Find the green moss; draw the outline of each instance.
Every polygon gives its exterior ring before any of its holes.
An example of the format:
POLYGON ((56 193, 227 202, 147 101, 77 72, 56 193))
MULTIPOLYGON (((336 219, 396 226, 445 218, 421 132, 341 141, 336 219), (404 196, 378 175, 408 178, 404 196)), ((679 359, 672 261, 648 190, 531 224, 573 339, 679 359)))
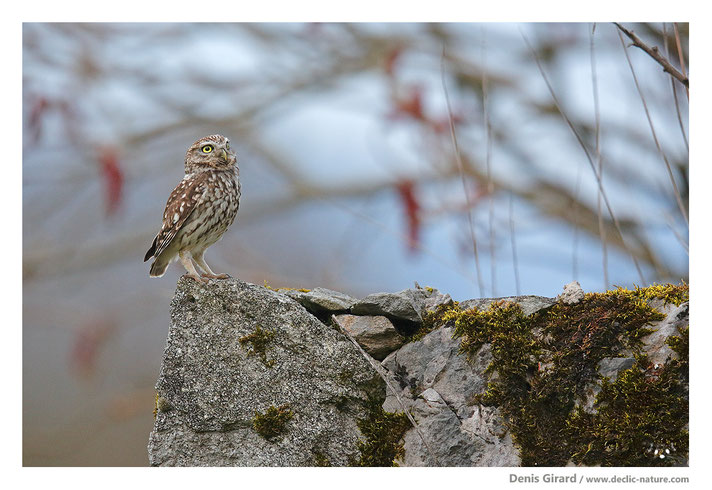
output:
POLYGON ((326 455, 321 452, 316 451, 318 452, 314 452, 314 455, 313 462, 312 466, 319 467, 330 467, 332 466, 330 461, 326 455))
POLYGON ((154 420, 155 420, 159 412, 167 412, 173 409, 168 400, 162 396, 157 392, 155 398, 153 413, 154 420))
POLYGON ((253 420, 253 426, 256 432, 264 438, 271 441, 285 431, 286 425, 293 416, 293 412, 290 410, 288 405, 283 405, 279 407, 270 406, 263 414, 256 411, 253 420))
POLYGON ((159 399, 160 395, 156 392, 154 404, 153 415, 154 421, 156 420, 157 414, 159 410, 159 399))
POLYGON ((668 302, 686 301, 688 286, 656 285, 631 291, 620 288, 606 293, 589 293, 580 302, 572 305, 560 303, 527 317, 516 303, 494 302, 486 309, 462 310, 457 304, 439 309, 428 318, 428 330, 446 325, 454 328, 454 337, 461 339, 460 350, 472 359, 484 344, 489 344, 493 359, 486 372, 495 373, 485 392, 477 395, 476 402, 500 407, 515 441, 519 445, 523 466, 565 466, 570 460, 587 465, 673 465, 674 458, 652 460, 639 445, 636 453, 622 442, 635 431, 648 445, 662 444, 663 449, 675 448, 680 458, 687 453, 686 434, 682 427, 687 422, 687 399, 680 398, 685 374, 688 344, 687 329, 669 342, 681 360, 668 362, 663 369, 664 375, 651 384, 651 378, 643 374, 642 338, 652 332, 646 326, 665 317, 646 303, 651 298, 661 298, 668 302), (601 378, 596 367, 603 358, 632 355, 638 359, 636 366, 621 374, 614 384, 605 384, 596 402, 599 413, 591 416, 577 407, 586 398, 586 388, 601 378), (625 428, 616 428, 628 409, 635 412, 640 422, 632 422, 625 428), (673 439, 670 426, 682 436, 673 439), (644 391, 640 385, 641 379, 647 379, 644 391), (612 445, 605 438, 614 438, 617 442, 612 445), (671 423, 676 416, 679 423, 671 423))
POLYGON ((673 361, 658 369, 646 362, 645 356, 640 356, 633 367, 621 373, 612 384, 605 378, 595 403, 596 413, 591 415, 578 408, 568 422, 567 433, 575 450, 571 459, 577 464, 611 466, 662 466, 679 465, 687 459, 689 434, 686 428, 688 420, 688 406, 685 389, 679 381, 681 365, 679 361, 673 361))
POLYGON ((357 444, 360 454, 359 459, 350 461, 350 466, 373 467, 387 467, 398 466, 395 460, 402 456, 404 451, 402 439, 405 433, 411 426, 410 422, 406 414, 402 412, 385 412, 381 406, 382 401, 374 398, 369 401, 369 411, 367 417, 356 422, 364 438, 357 444))
POLYGON ((680 328, 680 336, 672 336, 668 338, 666 342, 672 349, 676 353, 678 357, 675 361, 680 378, 689 383, 689 326, 686 328, 680 328))
POLYGON ((269 285, 266 279, 264 282, 263 286, 268 289, 279 292, 280 291, 294 290, 307 293, 311 291, 310 289, 298 288, 283 287, 279 288, 275 288, 269 285))
POLYGON ((342 384, 351 384, 355 375, 355 370, 347 368, 342 368, 337 376, 338 381, 342 384))
POLYGON ((670 336, 666 342, 678 356, 680 361, 686 365, 688 361, 689 355, 689 325, 688 327, 680 329, 680 336, 670 336))
POLYGON ((615 357, 624 351, 636 352, 640 350, 642 338, 653 331, 645 327, 655 321, 663 320, 664 316, 652 308, 642 299, 636 295, 631 295, 625 290, 618 289, 607 293, 588 293, 582 301, 573 305, 558 303, 539 319, 548 340, 545 344, 545 348, 552 352, 550 362, 554 362, 557 369, 549 373, 548 380, 571 389, 573 397, 583 395, 583 389, 597 374, 597 364, 606 357, 615 357))
POLYGON ((678 285, 670 284, 656 284, 643 288, 636 286, 632 292, 619 287, 618 290, 630 295, 639 297, 646 300, 657 299, 662 299, 666 303, 671 303, 678 306, 684 302, 689 301, 689 285, 684 282, 678 285))
POLYGON ((263 330, 258 325, 252 334, 246 335, 240 338, 239 341, 242 345, 249 343, 252 347, 248 354, 249 355, 258 355, 263 363, 266 367, 272 367, 274 364, 274 360, 267 360, 266 351, 269 344, 274 338, 275 335, 273 331, 263 330))

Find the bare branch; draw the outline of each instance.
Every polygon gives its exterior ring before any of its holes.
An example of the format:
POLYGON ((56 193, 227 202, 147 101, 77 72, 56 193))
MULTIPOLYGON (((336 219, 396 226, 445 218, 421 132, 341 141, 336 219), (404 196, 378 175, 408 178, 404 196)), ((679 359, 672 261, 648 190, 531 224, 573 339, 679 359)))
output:
POLYGON ((643 94, 634 69, 623 40, 622 36, 618 33, 621 44, 633 77, 636 88, 640 96, 654 141, 657 149, 664 161, 673 188, 673 192, 680 210, 686 222, 689 222, 687 213, 681 195, 673 174, 669 161, 660 144, 657 137, 650 113, 648 109, 647 103, 643 94))
MULTIPOLYGON (((681 42, 678 28, 677 23, 673 23, 675 35, 676 42, 680 64, 682 70, 683 76, 687 77, 685 66, 685 62, 684 57, 682 50, 682 46, 681 42)), ((686 92, 689 100, 689 88, 686 84, 686 92)))
POLYGON ((509 223, 510 239, 512 254, 512 258, 515 282, 516 292, 517 296, 521 294, 521 290, 519 272, 515 231, 515 224, 513 216, 513 193, 509 193, 509 223))
POLYGON ((491 132, 489 112, 488 82, 487 71, 487 49, 485 37, 485 32, 483 27, 482 38, 482 63, 483 69, 481 74, 482 92, 483 121, 484 135, 486 150, 485 160, 486 164, 487 182, 487 190, 489 201, 489 214, 488 218, 490 247, 490 258, 491 292, 492 296, 496 297, 496 266, 495 245, 496 239, 494 223, 494 184, 492 180, 492 170, 491 166, 493 142, 491 132))
MULTIPOLYGON (((520 31, 523 38, 530 51, 545 82, 559 112, 573 133, 584 152, 593 171, 597 181, 599 190, 608 211, 614 223, 625 249, 628 250, 627 246, 625 242, 619 222, 613 211, 607 196, 604 190, 600 174, 594 163, 589 151, 582 138, 560 104, 552 86, 543 68, 539 59, 524 33, 520 31)), ((646 283, 640 265, 635 255, 631 252, 629 252, 636 268, 642 283, 646 283)))
POLYGON ((475 261, 480 296, 484 295, 484 286, 481 274, 477 242, 475 236, 472 215, 472 206, 466 183, 464 167, 455 132, 455 127, 445 77, 444 67, 445 57, 445 49, 443 46, 443 55, 441 59, 441 79, 447 106, 450 132, 456 160, 461 176, 464 193, 468 204, 467 208, 468 214, 468 220, 475 261))
POLYGON ((628 36, 633 41, 633 45, 641 49, 650 56, 663 67, 663 70, 668 73, 682 83, 685 87, 689 88, 689 79, 679 71, 666 59, 659 53, 659 49, 655 46, 651 47, 647 46, 635 33, 614 22, 618 29, 628 36))
MULTIPOLYGON (((670 80, 673 96, 676 112, 678 122, 681 132, 684 143, 687 150, 689 153, 689 144, 682 118, 680 106, 677 94, 677 91, 674 79, 670 77, 670 80)), ((666 53, 666 56, 670 57, 668 38, 665 23, 663 23, 663 33, 664 45, 666 53)))
MULTIPOLYGON (((603 163, 600 146, 600 113, 598 87, 598 79, 596 67, 594 37, 596 24, 594 22, 590 35, 590 56, 593 96, 595 119, 595 146, 596 160, 598 164, 598 170, 600 178, 603 179, 603 163)), ((597 208, 600 239, 602 250, 602 264, 605 288, 608 289, 610 285, 608 270, 608 256, 607 243, 605 235, 605 229, 603 221, 601 195, 600 190, 597 194, 597 208)))

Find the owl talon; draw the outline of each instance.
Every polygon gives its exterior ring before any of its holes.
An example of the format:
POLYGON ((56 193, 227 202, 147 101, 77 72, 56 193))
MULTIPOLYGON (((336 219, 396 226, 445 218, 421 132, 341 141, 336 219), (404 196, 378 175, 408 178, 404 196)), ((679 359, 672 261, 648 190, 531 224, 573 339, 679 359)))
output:
POLYGON ((204 273, 200 276, 204 278, 217 279, 227 279, 231 277, 228 274, 224 273, 216 274, 204 273))
POLYGON ((207 279, 202 277, 197 275, 198 274, 186 274, 186 277, 190 278, 200 283, 204 283, 206 284, 210 281, 207 279))

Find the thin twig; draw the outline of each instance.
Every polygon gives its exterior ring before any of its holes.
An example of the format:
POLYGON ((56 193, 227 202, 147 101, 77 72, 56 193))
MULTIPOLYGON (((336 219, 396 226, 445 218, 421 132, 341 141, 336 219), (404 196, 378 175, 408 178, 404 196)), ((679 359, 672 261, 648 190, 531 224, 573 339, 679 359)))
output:
MULTIPOLYGON (((682 50, 682 46, 681 42, 678 28, 677 23, 673 23, 679 60, 683 76, 687 79, 687 74, 686 72, 684 56, 682 50)), ((686 85, 686 93, 689 100, 689 86, 686 85)))
POLYGON ((577 173, 575 186, 573 195, 574 199, 572 202, 573 208, 573 212, 574 230, 572 248, 572 280, 578 280, 578 250, 579 228, 579 208, 578 204, 579 200, 578 198, 580 190, 581 173, 581 166, 580 163, 577 167, 577 173))
POLYGON ((673 192, 680 210, 686 222, 689 222, 687 213, 678 187, 674 177, 670 163, 658 140, 646 101, 639 83, 633 66, 627 51, 622 35, 618 33, 621 44, 633 77, 635 85, 640 96, 653 138, 657 149, 659 153, 664 160, 673 189, 673 192))
MULTIPOLYGON (((600 109, 598 91, 598 82, 595 57, 595 51, 594 36, 596 25, 594 22, 590 35, 590 54, 592 85, 594 106, 595 120, 595 146, 596 160, 600 177, 603 178, 603 164, 600 147, 600 109)), ((602 247, 602 263, 605 287, 607 291, 610 287, 608 271, 608 259, 607 244, 601 202, 601 193, 597 192, 597 207, 599 234, 602 247)))
MULTIPOLYGON (((676 110, 676 114, 684 143, 689 154, 689 144, 684 125, 682 118, 675 82, 671 76, 670 81, 676 110)), ((667 24, 663 23, 663 37, 666 56, 670 57, 666 25, 667 24)))
POLYGON ((642 283, 646 283, 642 270, 636 256, 629 249, 625 241, 619 221, 613 211, 604 189, 600 175, 595 165, 587 147, 579 133, 564 111, 546 74, 536 53, 524 34, 520 29, 520 33, 529 49, 546 84, 554 102, 559 112, 573 133, 584 152, 597 180, 599 191, 603 199, 609 214, 620 237, 622 245, 625 250, 631 256, 642 283))
POLYGON ((494 224, 494 184, 492 178, 491 164, 492 152, 492 141, 489 114, 488 84, 486 56, 486 45, 483 27, 482 44, 482 75, 483 123, 486 148, 486 154, 485 159, 486 163, 487 189, 489 200, 489 220, 490 263, 491 279, 490 292, 493 297, 497 297, 496 286, 496 267, 495 246, 496 240, 494 224))
POLYGON ((659 49, 655 46, 651 47, 647 46, 635 33, 614 22, 618 29, 628 36, 633 41, 633 45, 641 49, 650 56, 663 67, 664 71, 670 74, 683 84, 684 86, 689 88, 689 81, 687 77, 679 71, 665 58, 659 53, 659 49))
POLYGON ((460 174, 467 205, 468 221, 474 256, 480 297, 484 296, 484 286, 481 273, 477 243, 475 236, 472 214, 472 209, 473 205, 468 191, 464 168, 455 132, 455 127, 445 77, 444 67, 445 53, 445 49, 443 46, 443 53, 441 59, 441 78, 447 106, 449 122, 450 132, 456 160, 460 174))
POLYGON ((516 290, 516 294, 521 296, 520 280, 519 276, 518 263, 515 235, 515 229, 513 215, 513 193, 509 192, 509 218, 510 238, 512 253, 512 257, 515 280, 516 290))
POLYGON ((671 215, 667 212, 664 213, 666 223, 688 256, 689 258, 689 245, 684 239, 678 232, 675 228, 673 219, 671 215))
POLYGON ((390 390, 396 399, 418 434, 430 456, 438 467, 441 465, 437 457, 428 443, 425 437, 400 396, 388 379, 385 369, 369 355, 364 350, 345 328, 341 324, 337 319, 336 315, 332 315, 332 320, 339 328, 342 333, 348 338, 384 381, 386 385, 390 390))

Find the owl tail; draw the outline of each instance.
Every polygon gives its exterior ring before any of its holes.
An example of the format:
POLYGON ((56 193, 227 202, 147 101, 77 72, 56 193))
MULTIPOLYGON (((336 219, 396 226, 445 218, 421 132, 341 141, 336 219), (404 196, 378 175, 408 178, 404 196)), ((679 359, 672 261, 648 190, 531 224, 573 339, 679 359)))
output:
POLYGON ((165 273, 171 261, 171 257, 167 257, 166 254, 161 254, 152 264, 150 270, 150 277, 162 277, 165 273))

